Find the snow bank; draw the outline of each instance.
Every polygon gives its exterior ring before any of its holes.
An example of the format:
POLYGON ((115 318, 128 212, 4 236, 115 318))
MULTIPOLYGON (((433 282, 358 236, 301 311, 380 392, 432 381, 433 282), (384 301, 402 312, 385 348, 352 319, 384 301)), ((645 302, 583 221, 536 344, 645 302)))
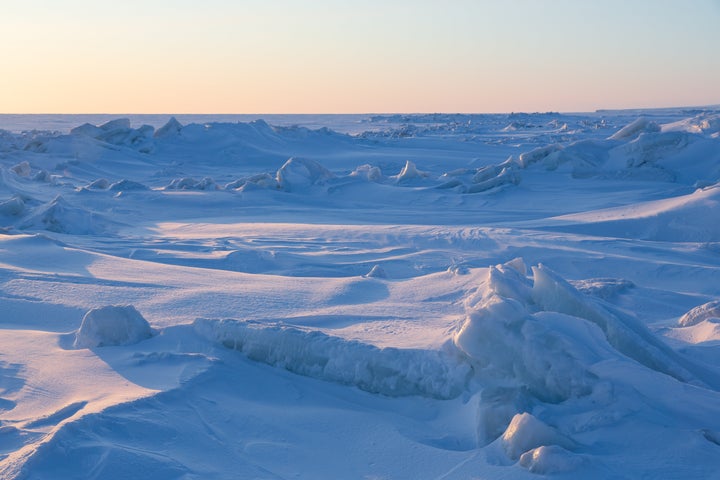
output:
POLYGON ((277 171, 276 178, 278 185, 285 191, 301 190, 311 186, 321 184, 335 176, 332 173, 316 161, 308 159, 292 157, 286 161, 284 165, 277 171))
POLYGON ((76 333, 74 344, 74 348, 91 348, 108 346, 131 345, 151 337, 153 332, 148 323, 140 313, 131 305, 124 306, 107 306, 93 309, 87 312, 83 319, 80 327, 76 333))
POLYGON ((298 374, 355 386, 361 389, 390 396, 418 395, 446 399, 455 397, 463 391, 470 372, 468 365, 459 362, 452 352, 427 350, 384 348, 332 336, 319 331, 281 324, 234 320, 198 319, 194 322, 194 328, 201 336, 243 353, 250 359, 286 369, 298 374))
POLYGON ((695 325, 706 320, 714 318, 716 319, 720 319, 720 300, 715 300, 693 308, 685 314, 679 319, 678 324, 681 327, 687 327, 695 325))

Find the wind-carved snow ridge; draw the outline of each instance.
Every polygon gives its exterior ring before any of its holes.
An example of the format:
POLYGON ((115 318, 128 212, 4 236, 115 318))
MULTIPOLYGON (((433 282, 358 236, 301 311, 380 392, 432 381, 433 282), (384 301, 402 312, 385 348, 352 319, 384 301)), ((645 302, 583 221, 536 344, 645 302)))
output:
POLYGON ((435 398, 448 399, 458 396, 464 389, 471 371, 468 365, 458 359, 450 344, 447 350, 433 350, 382 348, 325 334, 319 331, 289 325, 229 319, 197 319, 194 323, 194 328, 201 336, 243 353, 250 359, 289 370, 298 374, 354 386, 366 391, 392 396, 420 395, 435 398))

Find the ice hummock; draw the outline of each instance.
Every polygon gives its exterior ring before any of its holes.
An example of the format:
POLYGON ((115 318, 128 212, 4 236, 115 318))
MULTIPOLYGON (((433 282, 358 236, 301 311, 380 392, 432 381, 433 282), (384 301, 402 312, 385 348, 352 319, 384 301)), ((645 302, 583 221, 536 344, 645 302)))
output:
POLYGON ((91 348, 111 346, 123 346, 135 344, 152 336, 152 329, 147 321, 134 306, 129 305, 123 306, 106 306, 89 310, 84 316, 80 327, 76 332, 73 347, 78 348, 91 348))

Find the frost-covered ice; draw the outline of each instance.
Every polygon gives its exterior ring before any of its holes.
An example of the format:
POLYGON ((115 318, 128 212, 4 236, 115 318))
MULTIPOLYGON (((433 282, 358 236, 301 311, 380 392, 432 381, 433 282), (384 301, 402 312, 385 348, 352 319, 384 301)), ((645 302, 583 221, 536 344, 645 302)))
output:
POLYGON ((255 118, 159 117, 26 117, 21 127, 0 126, 0 180, 0 478, 444 478, 709 478, 717 474, 720 434, 720 221, 720 111, 670 109, 582 114, 312 116, 255 118))

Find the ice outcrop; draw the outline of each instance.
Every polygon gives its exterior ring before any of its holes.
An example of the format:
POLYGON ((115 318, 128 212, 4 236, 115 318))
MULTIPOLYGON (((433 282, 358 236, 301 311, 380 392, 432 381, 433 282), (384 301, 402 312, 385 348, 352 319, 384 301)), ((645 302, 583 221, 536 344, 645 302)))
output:
POLYGON ((74 348, 92 348, 110 346, 131 345, 151 337, 153 332, 147 320, 131 305, 123 306, 108 306, 92 309, 85 314, 80 327, 75 334, 74 348))
POLYGON ((681 327, 687 327, 692 326, 713 318, 720 319, 720 300, 715 300, 693 308, 685 314, 679 319, 678 324, 681 327))
POLYGON ((316 161, 302 158, 292 157, 286 161, 284 165, 277 171, 276 178, 278 184, 280 188, 286 191, 302 190, 311 186, 321 184, 335 176, 332 173, 316 161))
POLYGON ((461 393, 471 372, 468 365, 459 361, 452 351, 385 348, 328 335, 322 332, 283 324, 233 320, 197 319, 194 323, 194 328, 201 336, 241 352, 251 359, 283 368, 298 374, 355 386, 367 391, 393 396, 421 395, 436 398, 453 398, 461 393))

